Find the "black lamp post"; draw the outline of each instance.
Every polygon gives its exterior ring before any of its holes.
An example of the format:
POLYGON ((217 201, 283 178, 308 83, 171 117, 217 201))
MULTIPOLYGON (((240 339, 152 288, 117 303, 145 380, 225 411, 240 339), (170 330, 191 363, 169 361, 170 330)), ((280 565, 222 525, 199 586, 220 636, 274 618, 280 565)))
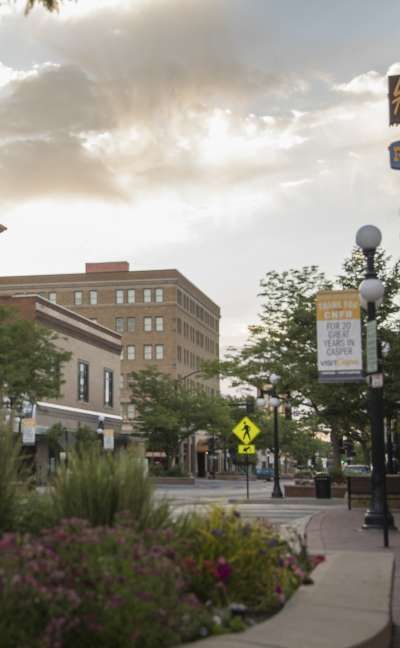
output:
POLYGON ((385 546, 388 546, 388 537, 387 530, 388 526, 393 526, 393 517, 388 508, 386 488, 384 424, 383 397, 383 379, 381 355, 378 351, 378 345, 376 329, 376 308, 380 303, 384 294, 384 287, 382 283, 377 277, 374 264, 376 249, 382 240, 380 229, 372 225, 366 225, 359 229, 356 236, 356 243, 362 249, 367 261, 367 271, 364 279, 360 286, 361 304, 368 312, 367 349, 368 410, 371 426, 372 471, 371 480, 371 498, 370 505, 365 515, 363 528, 383 528, 385 535, 385 546))
POLYGON ((280 404, 280 400, 277 395, 276 389, 276 385, 281 378, 275 374, 271 374, 269 378, 273 388, 270 391, 270 404, 273 408, 274 424, 274 445, 273 449, 274 461, 274 486, 270 497, 278 498, 282 498, 283 496, 280 485, 280 480, 279 469, 280 471, 279 456, 280 452, 279 445, 278 411, 280 404))

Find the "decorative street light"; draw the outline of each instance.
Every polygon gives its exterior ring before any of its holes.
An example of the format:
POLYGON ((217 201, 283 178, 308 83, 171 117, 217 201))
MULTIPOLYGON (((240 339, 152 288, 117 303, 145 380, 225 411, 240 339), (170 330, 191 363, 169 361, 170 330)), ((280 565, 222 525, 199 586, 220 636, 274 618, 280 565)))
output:
POLYGON ((273 449, 274 461, 274 485, 271 497, 279 498, 283 497, 280 485, 279 476, 279 441, 278 418, 278 409, 280 405, 280 400, 277 395, 276 386, 281 377, 273 373, 269 378, 272 388, 270 391, 270 397, 269 402, 274 411, 274 445, 273 449))
POLYGON ((386 487, 384 430, 383 393, 383 383, 382 362, 378 349, 376 318, 376 309, 384 294, 384 287, 376 273, 374 263, 376 248, 380 245, 382 237, 380 230, 372 225, 365 225, 358 230, 356 236, 356 243, 363 251, 366 258, 367 266, 365 277, 359 288, 362 306, 366 307, 368 315, 367 333, 368 410, 371 424, 372 452, 371 498, 370 505, 365 515, 363 528, 384 528, 384 545, 388 546, 387 526, 393 526, 393 516, 388 510, 386 487))

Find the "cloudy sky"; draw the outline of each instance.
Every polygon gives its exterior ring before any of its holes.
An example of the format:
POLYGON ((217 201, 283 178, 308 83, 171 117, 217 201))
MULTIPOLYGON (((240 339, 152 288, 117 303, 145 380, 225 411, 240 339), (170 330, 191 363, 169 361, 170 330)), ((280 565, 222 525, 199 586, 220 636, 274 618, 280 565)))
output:
POLYGON ((388 128, 387 73, 399 70, 398 26, 400 19, 399 0, 146 0, 81 0, 66 3, 59 15, 51 15, 39 8, 23 16, 24 0, 2 1, 0 8, 0 221, 10 228, 0 238, 0 271, 2 275, 83 271, 85 261, 129 260, 133 269, 178 268, 222 307, 222 346, 243 342, 247 325, 257 320, 259 281, 267 271, 318 263, 327 273, 336 273, 352 246, 357 227, 372 222, 382 228, 386 250, 397 256, 400 238, 400 176, 389 168, 387 145, 400 137, 400 128, 388 128))

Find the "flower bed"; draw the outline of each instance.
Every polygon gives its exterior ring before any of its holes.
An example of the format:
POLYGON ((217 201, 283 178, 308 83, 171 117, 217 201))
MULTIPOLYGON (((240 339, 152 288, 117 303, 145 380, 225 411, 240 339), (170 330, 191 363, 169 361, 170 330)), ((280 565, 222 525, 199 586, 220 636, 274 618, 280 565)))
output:
POLYGON ((170 529, 135 530, 129 518, 120 518, 115 527, 90 527, 87 522, 79 519, 64 520, 55 528, 33 535, 5 534, 0 541, 0 636, 3 646, 28 646, 32 648, 126 648, 148 648, 170 646, 211 634, 243 629, 249 619, 267 616, 278 610, 302 582, 307 582, 312 563, 303 549, 297 554, 265 524, 245 524, 237 513, 215 509, 205 518, 194 516, 180 520, 170 529))

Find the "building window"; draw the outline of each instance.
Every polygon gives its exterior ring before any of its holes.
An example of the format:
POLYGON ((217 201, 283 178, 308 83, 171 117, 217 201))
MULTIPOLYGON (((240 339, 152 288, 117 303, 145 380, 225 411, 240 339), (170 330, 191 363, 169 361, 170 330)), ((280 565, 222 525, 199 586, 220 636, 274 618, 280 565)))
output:
POLYGON ((127 320, 127 328, 128 332, 134 332, 136 327, 136 318, 132 317, 128 317, 127 320))
POLYGON ((177 348, 177 358, 178 362, 182 362, 182 347, 178 345, 177 348))
POLYGON ((144 331, 148 332, 152 331, 152 317, 144 317, 144 331))
POLYGON ((74 304, 77 305, 81 305, 83 300, 82 291, 74 291, 74 304))
POLYGON ((79 360, 78 363, 78 400, 80 401, 89 402, 89 365, 87 362, 79 360))
POLYGON ((144 345, 144 359, 147 360, 152 360, 153 354, 153 349, 152 345, 144 345))
POLYGON ((133 404, 128 404, 127 409, 127 415, 128 419, 134 419, 135 417, 135 405, 133 404))
POLYGON ((135 303, 135 289, 128 289, 127 294, 127 300, 128 304, 132 304, 135 303))
POLYGON ((57 296, 56 292, 50 292, 48 298, 51 303, 57 303, 57 296))
POLYGON ((162 303, 164 300, 164 289, 162 288, 156 288, 155 291, 155 301, 158 303, 162 303))
POLYGON ((163 360, 164 358, 164 345, 162 344, 156 344, 155 347, 155 358, 158 360, 163 360))
POLYGON ((145 303, 150 303, 152 300, 152 290, 150 289, 144 289, 143 294, 143 299, 145 303))
POLYGON ((177 320, 177 330, 178 334, 181 334, 182 332, 182 321, 179 317, 177 320))
POLYGON ((105 368, 104 373, 104 405, 108 407, 113 407, 113 371, 105 368))
POLYGON ((124 330, 124 318, 116 318, 115 321, 115 330, 118 332, 123 332, 124 330))
POLYGON ((164 318, 162 317, 155 317, 155 330, 158 332, 163 332, 164 330, 164 318))
POLYGON ((135 345, 128 345, 127 348, 127 359, 130 360, 135 360, 136 356, 136 349, 135 345))
POLYGON ((182 293, 178 288, 177 293, 177 301, 179 305, 182 305, 182 293))
POLYGON ((90 290, 89 293, 89 301, 91 305, 97 305, 97 290, 90 290))
POLYGON ((115 303, 118 304, 123 304, 124 302, 124 290, 120 289, 117 289, 115 292, 115 303))

